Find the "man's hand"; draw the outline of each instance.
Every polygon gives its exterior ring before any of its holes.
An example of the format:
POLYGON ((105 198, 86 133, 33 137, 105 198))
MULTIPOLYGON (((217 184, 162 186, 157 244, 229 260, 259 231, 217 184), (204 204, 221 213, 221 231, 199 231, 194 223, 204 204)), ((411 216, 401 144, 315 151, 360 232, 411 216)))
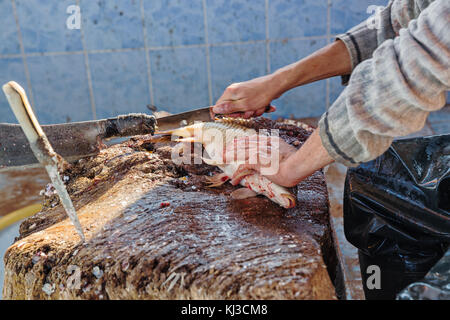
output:
POLYGON ((226 114, 232 117, 240 117, 247 118, 259 116, 266 112, 273 112, 276 110, 274 106, 270 106, 271 101, 277 98, 278 96, 276 88, 277 86, 272 75, 268 75, 244 82, 232 84, 228 87, 213 108, 213 112, 217 114, 226 114))
POLYGON ((252 161, 256 162, 257 161, 260 165, 269 166, 271 160, 282 161, 287 158, 292 154, 296 152, 296 149, 277 136, 255 135, 235 138, 234 143, 226 146, 223 153, 223 159, 224 163, 236 162, 243 162, 248 163, 252 161))
POLYGON ((244 164, 241 164, 232 177, 232 184, 237 185, 246 176, 257 172, 262 174, 275 183, 282 186, 288 187, 292 187, 296 185, 305 178, 334 161, 323 146, 317 128, 299 150, 295 151, 295 149, 278 137, 268 137, 259 141, 254 138, 238 138, 236 143, 231 146, 228 146, 224 153, 224 161, 229 162, 233 160, 235 155, 241 155, 239 159, 246 159, 244 164), (264 174, 264 168, 271 165, 266 160, 275 161, 279 161, 277 167, 277 172, 269 174, 264 174), (257 161, 249 162, 252 154, 257 154, 257 161), (279 158, 273 156, 273 152, 278 152, 279 158), (272 144, 270 148, 265 147, 268 143, 272 144), (274 144, 278 145, 275 149, 274 144))
POLYGON ((274 182, 278 183, 279 172, 280 164, 296 152, 296 148, 288 144, 282 139, 277 136, 253 135, 235 139, 233 144, 226 146, 223 153, 223 159, 224 163, 237 162, 245 163, 239 169, 232 179, 231 184, 236 185, 247 175, 257 172, 264 174, 264 172, 269 172, 268 176, 273 176, 274 182))

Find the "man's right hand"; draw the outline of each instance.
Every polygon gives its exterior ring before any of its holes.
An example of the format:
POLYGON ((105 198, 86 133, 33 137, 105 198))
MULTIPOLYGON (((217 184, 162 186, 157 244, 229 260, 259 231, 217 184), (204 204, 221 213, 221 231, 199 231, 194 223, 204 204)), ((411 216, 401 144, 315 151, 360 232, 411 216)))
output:
POLYGON ((226 114, 232 117, 240 117, 247 118, 260 116, 265 112, 273 112, 277 109, 269 104, 274 100, 279 97, 276 84, 273 75, 268 75, 257 78, 244 82, 232 84, 228 87, 212 109, 215 114, 226 114))

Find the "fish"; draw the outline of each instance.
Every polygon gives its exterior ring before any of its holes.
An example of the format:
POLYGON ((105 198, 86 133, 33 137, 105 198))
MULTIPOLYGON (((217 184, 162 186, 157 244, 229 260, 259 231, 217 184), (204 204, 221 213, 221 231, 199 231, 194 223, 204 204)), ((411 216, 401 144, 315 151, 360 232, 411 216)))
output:
MULTIPOLYGON (((181 137, 175 140, 181 142, 196 142, 202 144, 207 156, 201 157, 205 163, 216 166, 221 169, 222 173, 206 178, 209 187, 218 187, 229 181, 239 167, 244 161, 238 160, 222 163, 224 146, 234 142, 235 137, 236 138, 258 134, 254 129, 248 126, 248 120, 244 119, 228 118, 222 118, 212 122, 201 122, 171 130, 165 131, 156 131, 155 133, 161 135, 169 135, 181 137)), ((296 204, 296 198, 288 189, 273 182, 259 173, 253 172, 247 172, 245 176, 239 183, 244 187, 234 191, 231 195, 233 199, 243 199, 259 195, 263 195, 284 208, 293 208, 296 204)))

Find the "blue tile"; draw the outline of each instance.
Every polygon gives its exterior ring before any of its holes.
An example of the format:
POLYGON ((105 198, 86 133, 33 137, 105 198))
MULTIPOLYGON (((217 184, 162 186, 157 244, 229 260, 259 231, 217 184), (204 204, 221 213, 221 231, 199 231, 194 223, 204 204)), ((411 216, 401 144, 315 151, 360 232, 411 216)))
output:
POLYGON ((178 0, 145 0, 144 5, 147 30, 148 46, 173 46, 182 45, 203 44, 205 41, 205 33, 202 0, 192 0, 188 1, 178 0))
POLYGON ((273 0, 269 2, 269 29, 270 39, 278 39, 326 35, 327 29, 327 0, 273 0))
POLYGON ((345 88, 346 87, 342 85, 342 82, 341 77, 334 77, 330 79, 330 84, 329 89, 330 87, 330 99, 329 97, 330 105, 332 105, 333 104, 345 88))
POLYGON ((97 114, 97 118, 105 118, 133 112, 148 112, 146 105, 150 103, 147 72, 145 55, 145 51, 138 51, 107 53, 98 53, 89 55, 90 66, 95 100, 97 114))
MULTIPOLYGON (((14 81, 21 85, 27 92, 28 90, 25 72, 22 58, 4 58, 0 60, 0 87, 6 83, 10 81, 14 81)), ((0 90, 0 122, 17 123, 17 121, 14 115, 2 90, 0 90)))
POLYGON ((29 67, 34 100, 34 108, 39 121, 46 124, 88 120, 93 118, 90 102, 83 54, 71 54, 69 55, 41 56, 29 57, 27 61, 29 67))
POLYGON ((228 85, 235 82, 240 82, 261 76, 266 73, 266 51, 264 43, 259 43, 257 44, 247 44, 228 46, 211 47, 210 52, 211 76, 212 80, 213 102, 218 100, 228 85))
MULTIPOLYGON (((326 111, 326 81, 321 81, 299 87, 291 90, 272 103, 277 107, 277 112, 273 116, 279 116, 288 117, 292 115, 297 118, 319 116, 326 111)), ((326 45, 326 40, 291 40, 271 43, 271 50, 270 54, 271 60, 271 67, 273 71, 288 64, 295 62, 326 45)))
POLYGON ((435 134, 450 134, 450 123, 448 122, 441 122, 437 123, 430 123, 430 125, 432 129, 435 134))
POLYGON ((18 39, 17 26, 14 17, 11 1, 0 1, 0 18, 2 22, 1 25, 0 50, 0 54, 20 54, 20 47, 18 39))
POLYGON ((209 104, 208 85, 206 65, 205 48, 181 48, 183 49, 150 51, 152 80, 154 95, 154 104, 161 110, 165 110, 173 113, 185 111, 197 107, 207 106, 209 104))
POLYGON ((134 0, 80 0, 83 25, 86 42, 86 46, 88 50, 116 49, 133 48, 144 48, 143 25, 140 7, 140 1, 134 0))
POLYGON ((80 30, 73 29, 73 30, 67 28, 66 22, 70 15, 66 13, 68 6, 75 4, 73 0, 62 0, 58 1, 44 0, 16 0, 17 12, 23 40, 25 52, 53 52, 76 51, 81 51, 82 47, 81 34, 80 30))
POLYGON ((388 2, 387 0, 331 0, 330 19, 331 34, 338 34, 346 32, 351 28, 356 25, 363 21, 368 19, 373 13, 368 13, 368 7, 372 5, 382 6, 386 6, 388 2))
POLYGON ((250 1, 242 0, 206 0, 208 27, 209 43, 231 42, 255 40, 261 40, 265 39, 265 0, 254 0, 250 1))
POLYGON ((450 123, 450 106, 449 106, 442 108, 443 109, 437 111, 431 112, 430 113, 428 117, 428 121, 433 123, 434 122, 445 122, 450 123))

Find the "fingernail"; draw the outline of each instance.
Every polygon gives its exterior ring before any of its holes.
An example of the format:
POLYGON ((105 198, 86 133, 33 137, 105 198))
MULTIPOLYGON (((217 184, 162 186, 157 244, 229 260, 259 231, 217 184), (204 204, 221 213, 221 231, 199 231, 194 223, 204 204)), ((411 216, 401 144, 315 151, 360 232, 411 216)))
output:
POLYGON ((222 106, 214 106, 213 108, 213 112, 217 114, 220 114, 224 112, 224 107, 222 106))

